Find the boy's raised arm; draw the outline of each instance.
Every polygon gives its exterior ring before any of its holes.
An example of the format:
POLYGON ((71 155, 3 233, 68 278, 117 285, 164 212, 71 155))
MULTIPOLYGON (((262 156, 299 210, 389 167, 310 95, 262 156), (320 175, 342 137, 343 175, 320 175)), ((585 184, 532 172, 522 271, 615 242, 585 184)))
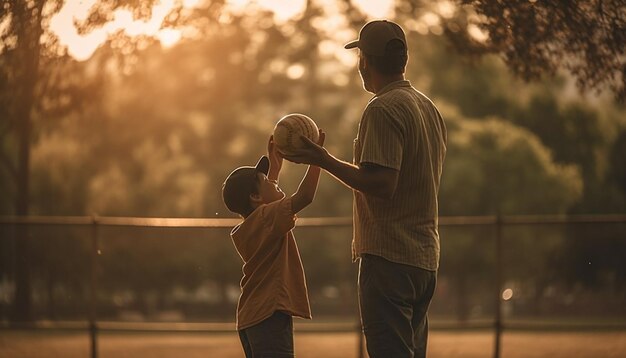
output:
MULTIPOLYGON (((296 192, 292 196, 292 210, 294 214, 297 213, 307 206, 313 201, 318 185, 320 173, 320 167, 310 165, 307 170, 307 171, 296 192)), ((325 134, 320 128, 319 135, 318 145, 323 146, 325 138, 325 134)))
POLYGON ((270 163, 269 171, 267 176, 269 180, 277 182, 279 177, 280 171, 282 167, 283 159, 277 149, 272 135, 269 139, 268 144, 268 155, 270 163))

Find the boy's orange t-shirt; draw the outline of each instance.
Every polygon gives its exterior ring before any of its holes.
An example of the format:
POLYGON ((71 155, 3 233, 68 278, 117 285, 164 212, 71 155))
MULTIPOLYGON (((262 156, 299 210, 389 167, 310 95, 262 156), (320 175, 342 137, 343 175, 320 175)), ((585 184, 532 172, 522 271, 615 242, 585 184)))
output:
POLYGON ((307 319, 311 318, 310 308, 304 272, 300 256, 292 230, 295 226, 296 217, 291 208, 291 198, 288 197, 259 207, 232 230, 230 235, 237 250, 244 263, 243 268, 243 277, 241 281, 241 295, 239 299, 237 310, 237 329, 241 330, 259 323, 269 317, 276 311, 282 311, 289 314, 307 319))

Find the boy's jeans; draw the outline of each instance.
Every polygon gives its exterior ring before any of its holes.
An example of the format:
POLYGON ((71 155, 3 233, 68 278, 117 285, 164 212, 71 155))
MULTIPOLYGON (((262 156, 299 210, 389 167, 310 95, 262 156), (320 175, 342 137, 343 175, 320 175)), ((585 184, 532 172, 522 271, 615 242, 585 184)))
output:
POLYGON ((436 271, 430 271, 407 265, 390 262, 379 256, 364 254, 360 260, 358 286, 362 325, 366 339, 367 349, 370 358, 422 358, 426 356, 426 349, 428 329, 427 311, 436 286, 436 271))
POLYGON ((293 320, 292 316, 277 310, 272 316, 253 326, 239 331, 240 338, 245 354, 245 358, 290 358, 294 357, 293 331, 293 320))

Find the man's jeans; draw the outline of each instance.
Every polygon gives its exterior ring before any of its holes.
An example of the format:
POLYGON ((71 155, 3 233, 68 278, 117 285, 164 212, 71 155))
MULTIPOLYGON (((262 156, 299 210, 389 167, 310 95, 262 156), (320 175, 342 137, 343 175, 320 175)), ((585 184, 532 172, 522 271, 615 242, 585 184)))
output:
POLYGON ((370 358, 421 358, 426 356, 428 329, 427 311, 435 289, 437 273, 408 265, 394 263, 375 255, 363 254, 360 262, 358 283, 360 310, 363 329, 366 338, 367 350, 370 358))

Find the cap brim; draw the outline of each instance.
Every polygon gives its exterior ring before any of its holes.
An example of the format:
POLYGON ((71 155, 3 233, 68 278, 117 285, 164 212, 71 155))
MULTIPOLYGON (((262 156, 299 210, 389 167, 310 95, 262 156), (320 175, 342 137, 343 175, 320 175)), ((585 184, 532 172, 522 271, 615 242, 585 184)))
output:
POLYGON ((348 43, 343 47, 346 49, 350 49, 357 48, 359 44, 359 40, 355 40, 353 41, 348 43))
POLYGON ((268 174, 269 170, 270 163, 268 157, 266 156, 262 156, 257 163, 255 167, 256 170, 266 175, 268 174))

